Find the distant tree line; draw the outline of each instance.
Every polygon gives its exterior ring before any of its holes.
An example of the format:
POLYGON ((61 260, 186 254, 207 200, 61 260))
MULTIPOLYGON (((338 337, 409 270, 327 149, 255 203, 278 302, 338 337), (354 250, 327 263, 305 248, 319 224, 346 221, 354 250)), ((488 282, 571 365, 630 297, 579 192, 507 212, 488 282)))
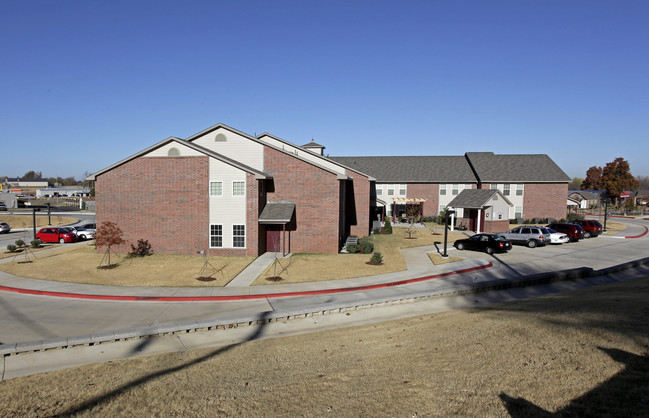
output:
POLYGON ((585 179, 574 179, 570 187, 575 186, 577 181, 581 180, 579 187, 582 190, 602 190, 607 192, 608 196, 616 200, 619 199, 621 193, 625 191, 635 191, 649 188, 649 177, 645 176, 641 176, 637 179, 631 174, 629 163, 621 157, 617 157, 614 161, 607 163, 605 167, 593 166, 587 170, 585 179))
MULTIPOLYGON (((84 180, 77 180, 73 177, 68 177, 64 178, 60 177, 51 177, 47 178, 48 186, 52 187, 73 186, 87 186, 85 179, 86 176, 84 176, 84 180)), ((19 178, 26 179, 44 179, 41 171, 30 170, 21 177, 19 178)), ((8 177, 2 177, 2 180, 4 180, 8 177)))

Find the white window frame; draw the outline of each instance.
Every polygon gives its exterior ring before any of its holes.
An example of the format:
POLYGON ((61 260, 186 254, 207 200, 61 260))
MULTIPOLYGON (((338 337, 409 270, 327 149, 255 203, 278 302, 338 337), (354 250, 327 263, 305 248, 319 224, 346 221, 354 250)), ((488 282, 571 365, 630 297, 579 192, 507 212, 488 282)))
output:
POLYGON ((219 197, 223 196, 223 182, 221 181, 210 181, 210 196, 215 196, 219 197), (220 193, 216 193, 215 185, 216 186, 217 185, 220 184, 220 193))
POLYGON ((515 206, 514 211, 514 217, 515 219, 522 218, 523 216, 523 207, 521 206, 515 206))
POLYGON ((223 246, 223 225, 221 224, 211 224, 210 227, 210 248, 222 248, 223 246), (214 234, 214 232, 217 232, 212 228, 215 227, 220 227, 220 235, 214 234), (214 245, 214 241, 212 241, 216 238, 220 238, 220 245, 214 245))
POLYGON ((490 185, 490 189, 493 190, 495 189, 496 191, 498 188, 498 184, 492 183, 490 185))
POLYGON ((394 196, 395 192, 395 189, 394 184, 388 184, 387 187, 387 195, 390 196, 394 196))
POLYGON ((233 181, 232 184, 232 196, 240 197, 241 196, 245 196, 245 181, 233 181), (234 186, 239 184, 242 184, 243 188, 242 186, 241 194, 236 193, 236 186, 234 186))
POLYGON ((516 191, 516 196, 523 196, 524 190, 524 184, 517 184, 516 191))
POLYGON ((233 248, 246 248, 246 236, 245 225, 241 224, 233 224, 232 227, 232 244, 233 248), (243 228, 242 234, 238 233, 237 234, 236 228, 239 227, 243 228), (237 245, 237 239, 242 239, 242 245, 237 245))
POLYGON ((382 196, 383 192, 383 185, 376 185, 376 195, 378 196, 382 196))
POLYGON ((453 184, 452 187, 452 195, 454 195, 455 196, 459 194, 459 184, 453 184))
POLYGON ((402 196, 406 196, 407 194, 407 189, 406 184, 400 184, 399 187, 399 195, 402 196))
POLYGON ((440 184, 440 188, 439 191, 440 195, 446 195, 447 193, 447 184, 440 184))
POLYGON ((504 185, 503 183, 503 195, 506 196, 510 196, 511 190, 511 184, 509 184, 505 183, 504 185))

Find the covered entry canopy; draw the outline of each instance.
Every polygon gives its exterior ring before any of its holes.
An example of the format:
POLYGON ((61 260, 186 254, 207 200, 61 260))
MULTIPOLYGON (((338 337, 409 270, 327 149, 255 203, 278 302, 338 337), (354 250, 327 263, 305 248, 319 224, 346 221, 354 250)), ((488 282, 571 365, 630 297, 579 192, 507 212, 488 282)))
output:
POLYGON ((489 227, 497 226, 499 223, 508 224, 509 220, 509 208, 514 205, 497 189, 465 189, 447 205, 449 208, 460 209, 466 209, 469 213, 469 229, 475 230, 475 232, 491 232, 489 227))
POLYGON ((260 224, 283 225, 289 223, 293 217, 295 209, 295 202, 268 202, 260 215, 258 220, 260 224))

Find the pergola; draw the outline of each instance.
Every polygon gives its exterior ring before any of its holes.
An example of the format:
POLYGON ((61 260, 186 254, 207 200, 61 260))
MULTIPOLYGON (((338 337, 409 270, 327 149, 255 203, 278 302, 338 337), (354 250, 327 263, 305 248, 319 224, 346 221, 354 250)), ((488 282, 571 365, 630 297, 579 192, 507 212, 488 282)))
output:
POLYGON ((392 201, 395 207, 392 211, 393 220, 395 219, 396 209, 396 205, 405 205, 406 209, 406 215, 408 212, 408 206, 419 206, 419 210, 417 212, 419 217, 419 221, 421 221, 423 214, 423 206, 427 199, 423 198, 393 198, 392 201))

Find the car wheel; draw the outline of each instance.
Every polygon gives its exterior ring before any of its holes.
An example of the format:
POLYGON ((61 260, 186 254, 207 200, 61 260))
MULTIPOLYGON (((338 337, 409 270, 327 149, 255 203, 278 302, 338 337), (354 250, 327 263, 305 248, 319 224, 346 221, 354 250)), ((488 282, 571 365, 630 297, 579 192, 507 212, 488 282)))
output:
POLYGON ((491 247, 487 247, 486 250, 487 254, 492 255, 494 253, 494 249, 491 247))
POLYGON ((65 242, 64 238, 60 238, 59 241, 60 244, 64 244, 65 242))
POLYGON ((464 244, 460 243, 459 242, 456 246, 457 249, 461 251, 462 250, 464 250, 464 244))
POLYGON ((584 234, 584 238, 589 238, 591 237, 591 233, 586 231, 584 234))
POLYGON ((536 241, 532 239, 527 242, 527 245, 529 248, 533 248, 537 247, 537 243, 536 241))
POLYGON ((86 240, 86 235, 79 235, 79 238, 82 240, 86 240))

